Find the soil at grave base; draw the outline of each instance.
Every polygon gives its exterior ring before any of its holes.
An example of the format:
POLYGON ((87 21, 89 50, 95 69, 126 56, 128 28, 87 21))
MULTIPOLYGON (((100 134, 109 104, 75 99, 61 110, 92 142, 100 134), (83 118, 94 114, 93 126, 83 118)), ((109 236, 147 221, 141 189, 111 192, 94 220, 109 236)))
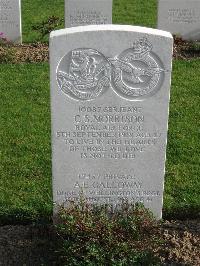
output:
MULTIPOLYGON (((0 45, 0 63, 24 63, 26 62, 31 63, 48 62, 49 58, 49 52, 48 45, 43 43, 34 43, 36 44, 31 44, 13 45, 15 46, 9 45, 0 45)), ((174 48, 174 58, 177 59, 189 60, 193 58, 200 58, 200 42, 187 42, 182 40, 181 38, 175 37, 174 48)))
MULTIPOLYGON (((54 251, 54 241, 56 236, 51 227, 46 228, 46 227, 41 228, 30 226, 7 226, 0 227, 0 266, 35 265, 35 266, 42 265, 58 265, 56 255, 54 251)), ((155 250, 155 254, 160 257, 163 265, 188 265, 200 266, 200 218, 199 220, 185 221, 165 221, 160 230, 165 242, 159 249, 155 250)))

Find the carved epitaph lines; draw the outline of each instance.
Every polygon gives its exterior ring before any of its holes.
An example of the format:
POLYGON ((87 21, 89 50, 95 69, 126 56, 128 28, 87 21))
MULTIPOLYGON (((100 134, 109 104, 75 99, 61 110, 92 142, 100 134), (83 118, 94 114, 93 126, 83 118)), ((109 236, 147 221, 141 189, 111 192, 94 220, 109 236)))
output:
POLYGON ((186 40, 200 40, 200 1, 198 0, 159 0, 158 17, 158 28, 164 30, 166 30, 181 37, 186 40))
POLYGON ((65 0, 65 26, 67 27, 71 27, 89 25, 91 25, 112 24, 112 0, 65 0))
POLYGON ((0 38, 2 38, 8 41, 11 41, 15 43, 21 43, 21 16, 21 0, 0 0, 0 38))
POLYGON ((118 207, 124 200, 134 203, 139 201, 152 211, 157 218, 161 218, 163 197, 168 119, 172 58, 173 39, 170 33, 146 28, 118 25, 95 25, 89 26, 69 28, 51 33, 50 42, 51 92, 52 136, 52 156, 54 213, 62 203, 66 208, 68 200, 76 201, 82 192, 89 204, 111 204, 118 207))

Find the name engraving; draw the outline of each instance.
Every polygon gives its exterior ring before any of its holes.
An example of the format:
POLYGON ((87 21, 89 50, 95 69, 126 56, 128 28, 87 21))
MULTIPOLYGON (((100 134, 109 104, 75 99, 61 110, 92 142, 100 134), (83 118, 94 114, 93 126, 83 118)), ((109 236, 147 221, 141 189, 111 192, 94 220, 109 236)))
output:
POLYGON ((17 21, 18 17, 17 16, 15 20, 15 15, 12 14, 15 12, 12 1, 6 0, 7 1, 2 0, 1 2, 0 0, 0 23, 3 28, 0 31, 4 34, 3 37, 7 37, 7 29, 10 28, 12 29, 16 27, 19 27, 19 22, 17 21))
POLYGON ((173 23, 182 23, 191 24, 196 23, 200 21, 200 14, 197 14, 197 11, 193 8, 183 8, 185 9, 177 8, 172 8, 168 10, 168 20, 173 23))
POLYGON ((126 106, 104 106, 106 107, 98 106, 79 106, 77 114, 74 117, 74 128, 68 131, 62 130, 56 132, 56 138, 60 141, 64 142, 68 151, 72 153, 78 153, 80 160, 89 159, 96 160, 104 158, 104 159, 133 160, 137 158, 140 154, 148 151, 149 149, 156 148, 162 135, 152 122, 152 128, 149 128, 148 119, 143 113, 142 107, 126 106))
POLYGON ((122 173, 107 173, 103 175, 99 174, 85 173, 80 173, 74 183, 74 190, 68 191, 58 190, 56 193, 59 198, 64 202, 68 201, 66 200, 78 201, 81 189, 87 196, 87 201, 92 204, 99 203, 103 200, 107 204, 114 204, 116 205, 121 203, 125 200, 128 199, 133 202, 150 203, 157 199, 161 195, 160 191, 154 190, 145 190, 143 187, 143 183, 137 179, 135 175, 129 175, 122 173))
POLYGON ((92 11, 78 11, 71 15, 70 16, 70 25, 73 26, 84 25, 101 24, 108 24, 108 18, 101 13, 102 12, 92 11))

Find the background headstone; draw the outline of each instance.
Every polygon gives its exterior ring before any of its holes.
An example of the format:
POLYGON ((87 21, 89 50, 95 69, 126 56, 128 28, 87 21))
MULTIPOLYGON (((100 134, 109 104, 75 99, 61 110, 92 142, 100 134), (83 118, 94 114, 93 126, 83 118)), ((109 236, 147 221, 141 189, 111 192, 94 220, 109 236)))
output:
POLYGON ((159 0, 158 15, 158 28, 164 30, 171 32, 172 34, 176 34, 182 37, 183 39, 188 40, 200 40, 200 1, 198 0, 159 0))
POLYGON ((161 218, 162 210, 165 164, 171 72, 173 39, 170 33, 151 29, 130 26, 108 25, 103 26, 98 25, 73 28, 52 32, 50 39, 51 91, 52 123, 53 175, 53 194, 55 205, 59 205, 69 200, 78 199, 81 192, 85 195, 89 203, 99 203, 118 204, 125 198, 131 202, 141 202, 153 211, 156 217, 161 218))
POLYGON ((112 0, 65 0, 65 26, 67 27, 71 27, 84 25, 103 24, 112 24, 112 0))
POLYGON ((9 41, 11 41, 15 43, 21 43, 22 39, 21 32, 21 0, 0 0, 0 38, 5 38, 9 41))

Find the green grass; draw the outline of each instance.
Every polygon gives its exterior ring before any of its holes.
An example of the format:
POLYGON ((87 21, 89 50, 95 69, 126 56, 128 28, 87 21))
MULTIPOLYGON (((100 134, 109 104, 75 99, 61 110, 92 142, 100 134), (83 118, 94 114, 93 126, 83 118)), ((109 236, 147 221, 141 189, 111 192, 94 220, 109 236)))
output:
MULTIPOLYGON (((40 24, 44 21, 48 20, 49 17, 54 16, 58 17, 64 20, 64 0, 47 0, 43 1, 39 0, 22 0, 22 14, 23 36, 23 41, 25 42, 48 41, 48 36, 42 39, 39 33, 32 30, 32 26, 40 24)), ((150 27, 156 27, 157 1, 158 0, 150 0, 146 1, 142 0, 113 0, 113 23, 118 24, 123 24, 138 25, 150 27)), ((60 27, 60 28, 64 27, 64 22, 60 27)))
POLYGON ((0 76, 1 92, 0 104, 1 108, 0 119, 0 123, 1 127, 0 134, 1 151, 0 156, 0 172, 1 176, 0 181, 0 217, 6 216, 11 221, 13 216, 18 221, 18 215, 28 220, 37 219, 37 217, 48 216, 51 212, 51 181, 50 136, 49 89, 49 85, 48 64, 41 64, 35 65, 27 64, 25 65, 0 65, 1 77, 0 76))
POLYGON ((33 0, 35 1, 29 0, 22 0, 22 24, 23 38, 23 42, 30 42, 45 41, 49 40, 47 35, 46 38, 41 40, 41 35, 37 32, 33 31, 32 26, 47 20, 48 18, 52 16, 56 16, 60 18, 64 18, 64 0, 33 0))
POLYGON ((156 27, 157 15, 157 0, 126 0, 114 0, 113 3, 113 23, 116 24, 124 24, 151 27, 155 28, 156 27))
MULTIPOLYGON (((44 219, 48 220, 52 213, 51 182, 51 158, 50 135, 49 78, 49 68, 47 63, 41 64, 0 65, 1 77, 0 75, 1 93, 0 104, 1 108, 0 117, 0 141, 1 145, 0 154, 0 222, 18 222, 35 221, 39 219, 44 219)), ((189 62, 183 61, 174 61, 174 67, 171 94, 169 133, 167 159, 168 157, 165 189, 164 214, 176 217, 185 214, 194 216, 200 212, 200 180, 199 173, 200 167, 199 152, 200 148, 199 139, 199 111, 200 95, 199 91, 200 77, 200 60, 193 60, 189 62)))
POLYGON ((200 134, 200 123, 199 119, 200 103, 200 93, 199 89, 200 79, 200 60, 194 60, 190 61, 175 61, 174 66, 172 83, 170 113, 169 133, 168 146, 168 151, 167 155, 168 161, 166 177, 165 202, 165 206, 166 212, 170 214, 174 211, 178 215, 183 216, 189 214, 191 216, 199 215, 200 207, 200 155, 199 157, 200 144, 199 140, 200 134))

